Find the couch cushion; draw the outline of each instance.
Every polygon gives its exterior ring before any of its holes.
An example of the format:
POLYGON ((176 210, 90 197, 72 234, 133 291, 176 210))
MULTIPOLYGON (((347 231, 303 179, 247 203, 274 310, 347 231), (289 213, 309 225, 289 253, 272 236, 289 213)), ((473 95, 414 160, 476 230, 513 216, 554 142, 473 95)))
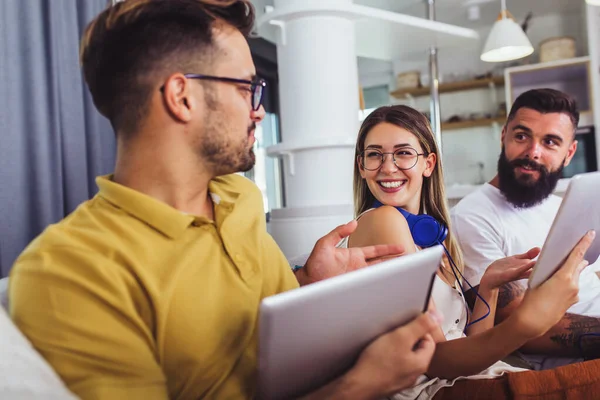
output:
POLYGON ((2 278, 4 279, 0 279, 0 307, 4 307, 5 310, 8 310, 8 278, 2 278))
POLYGON ((35 350, 26 338, 12 322, 4 308, 0 307, 0 398, 15 400, 35 400, 39 399, 60 400, 68 400, 77 399, 68 390, 58 376, 40 355, 35 350))

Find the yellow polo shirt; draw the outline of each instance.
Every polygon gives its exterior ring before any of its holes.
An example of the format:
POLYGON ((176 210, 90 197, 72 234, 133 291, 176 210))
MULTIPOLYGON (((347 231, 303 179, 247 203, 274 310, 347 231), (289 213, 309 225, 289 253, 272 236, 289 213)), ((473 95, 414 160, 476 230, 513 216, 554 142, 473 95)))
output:
POLYGON ((250 398, 254 394, 257 357, 257 318, 261 298, 297 287, 297 282, 284 256, 266 229, 261 193, 251 181, 237 174, 215 178, 208 187, 215 204, 215 221, 182 213, 159 201, 111 181, 109 176, 97 178, 99 193, 91 200, 84 203, 60 223, 48 227, 20 256, 12 269, 9 287, 11 316, 37 349, 50 363, 72 391, 83 399, 233 399, 250 398))

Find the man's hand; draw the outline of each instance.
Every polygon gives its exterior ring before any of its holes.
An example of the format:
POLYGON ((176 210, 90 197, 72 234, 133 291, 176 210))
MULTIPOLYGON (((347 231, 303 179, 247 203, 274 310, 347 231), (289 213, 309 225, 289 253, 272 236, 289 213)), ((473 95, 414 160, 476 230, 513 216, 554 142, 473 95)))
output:
POLYGON ((430 311, 405 325, 379 337, 363 350, 358 360, 352 369, 333 382, 302 398, 302 400, 319 400, 323 399, 332 400, 377 399, 390 395, 413 385, 418 377, 426 371, 429 365, 435 349, 435 343, 431 336, 432 332, 439 327, 442 318, 438 313, 430 311))
POLYGON ((408 324, 382 336, 373 342, 363 351, 354 368, 350 371, 349 376, 354 375, 358 381, 367 382, 377 388, 384 389, 383 395, 389 395, 413 385, 418 377, 426 372, 428 368, 435 349, 435 343, 430 334, 440 325, 442 317, 435 312, 429 312, 420 316, 408 324))
POLYGON ((300 285, 304 285, 312 283, 380 262, 382 257, 397 256, 402 255, 404 251, 403 246, 391 245, 381 245, 353 248, 337 248, 335 247, 340 240, 350 235, 357 228, 357 221, 353 220, 347 224, 339 226, 318 241, 310 255, 304 267, 300 269, 296 272, 296 276, 300 285))

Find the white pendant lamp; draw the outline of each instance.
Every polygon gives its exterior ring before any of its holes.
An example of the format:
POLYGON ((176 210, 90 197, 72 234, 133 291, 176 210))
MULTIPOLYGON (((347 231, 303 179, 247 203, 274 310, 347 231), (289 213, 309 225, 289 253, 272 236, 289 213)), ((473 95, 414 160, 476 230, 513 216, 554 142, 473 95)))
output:
POLYGON ((481 60, 487 62, 501 62, 519 59, 528 56, 534 52, 534 48, 520 25, 516 23, 506 8, 506 0, 501 0, 502 6, 501 12, 499 18, 494 24, 485 44, 483 51, 480 57, 481 60))

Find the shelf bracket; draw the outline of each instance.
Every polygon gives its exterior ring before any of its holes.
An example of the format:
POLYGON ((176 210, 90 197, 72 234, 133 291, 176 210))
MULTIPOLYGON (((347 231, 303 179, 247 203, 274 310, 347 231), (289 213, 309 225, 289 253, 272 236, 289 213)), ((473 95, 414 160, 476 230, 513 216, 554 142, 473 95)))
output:
POLYGON ((271 20, 270 19, 269 24, 276 26, 279 28, 279 35, 278 44, 285 46, 287 42, 286 27, 285 22, 280 20, 271 20))
POLYGON ((295 167, 294 154, 291 152, 283 152, 282 151, 281 156, 284 156, 287 160, 289 171, 290 175, 293 176, 295 175, 295 167))

